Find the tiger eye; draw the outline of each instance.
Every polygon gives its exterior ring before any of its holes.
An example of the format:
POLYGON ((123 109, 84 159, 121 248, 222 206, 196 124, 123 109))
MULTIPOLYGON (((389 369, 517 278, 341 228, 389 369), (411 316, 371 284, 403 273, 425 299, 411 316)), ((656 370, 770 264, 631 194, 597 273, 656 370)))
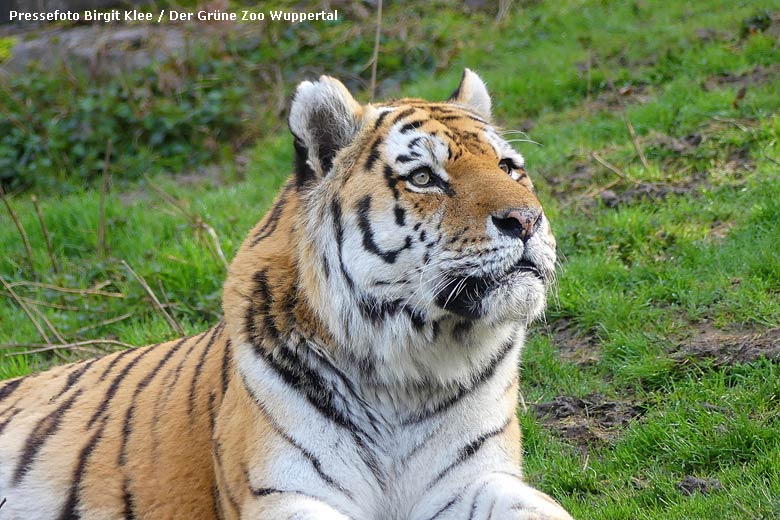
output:
POLYGON ((411 182, 417 186, 423 187, 428 185, 431 180, 431 175, 426 169, 422 169, 412 174, 411 178, 411 182))
POLYGON ((504 159, 499 162, 499 166, 505 173, 510 174, 511 174, 512 170, 512 166, 509 159, 504 159))

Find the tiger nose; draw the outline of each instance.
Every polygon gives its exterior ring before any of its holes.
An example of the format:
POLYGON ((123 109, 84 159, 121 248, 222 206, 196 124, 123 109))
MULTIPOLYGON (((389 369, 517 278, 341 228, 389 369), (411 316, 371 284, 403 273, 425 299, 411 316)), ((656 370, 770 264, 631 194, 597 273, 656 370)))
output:
POLYGON ((492 216, 492 221, 496 228, 504 235, 514 238, 518 238, 525 242, 529 240, 539 226, 541 219, 542 213, 541 209, 533 208, 525 208, 523 209, 512 209, 506 212, 501 216, 492 216))

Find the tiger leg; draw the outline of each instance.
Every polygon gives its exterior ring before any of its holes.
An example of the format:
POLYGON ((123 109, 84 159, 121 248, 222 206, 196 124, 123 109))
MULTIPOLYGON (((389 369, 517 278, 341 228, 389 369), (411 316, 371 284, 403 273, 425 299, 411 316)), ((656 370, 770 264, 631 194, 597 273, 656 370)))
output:
POLYGON ((437 520, 475 519, 482 520, 572 520, 571 516, 549 496, 529 486, 521 480, 519 476, 509 473, 498 472, 485 475, 458 493, 442 501, 443 505, 434 516, 437 520))
POLYGON ((299 492, 263 488, 265 489, 254 489, 252 495, 244 506, 240 518, 246 520, 349 520, 349 518, 318 498, 299 492))

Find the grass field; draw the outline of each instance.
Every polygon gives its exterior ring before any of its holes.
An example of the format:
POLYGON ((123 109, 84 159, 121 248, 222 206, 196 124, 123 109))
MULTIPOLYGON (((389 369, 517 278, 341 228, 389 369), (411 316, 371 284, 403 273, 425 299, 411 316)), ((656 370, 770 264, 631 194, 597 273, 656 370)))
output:
MULTIPOLYGON (((516 2, 507 18, 495 23, 486 13, 466 16, 451 1, 436 4, 439 46, 452 51, 445 71, 435 67, 401 77, 395 94, 442 99, 454 88, 464 65, 475 69, 489 82, 497 118, 505 127, 524 130, 534 142, 515 143, 526 159, 558 238, 561 263, 558 286, 550 294, 546 321, 534 326, 523 358, 520 416, 524 435, 525 469, 529 480, 558 499, 579 519, 768 519, 780 517, 780 3, 776 1, 606 2, 561 1, 556 3, 516 2)), ((0 213, 0 302, 0 378, 8 378, 119 346, 84 344, 73 348, 32 352, 43 345, 107 338, 138 346, 178 335, 122 261, 142 276, 185 333, 199 331, 218 320, 225 269, 209 230, 213 230, 228 261, 251 226, 259 220, 291 167, 291 141, 283 131, 263 132, 258 141, 191 170, 118 182, 108 192, 101 226, 101 178, 66 194, 20 189, 7 196, 29 238, 31 257, 8 213, 0 213), (50 257, 29 195, 36 193, 54 250, 50 257), (68 293, 47 286, 93 289, 87 293, 68 293), (43 331, 45 339, 20 306, 20 300, 43 331)), ((396 5, 388 10, 385 23, 391 28, 409 15, 396 5)))

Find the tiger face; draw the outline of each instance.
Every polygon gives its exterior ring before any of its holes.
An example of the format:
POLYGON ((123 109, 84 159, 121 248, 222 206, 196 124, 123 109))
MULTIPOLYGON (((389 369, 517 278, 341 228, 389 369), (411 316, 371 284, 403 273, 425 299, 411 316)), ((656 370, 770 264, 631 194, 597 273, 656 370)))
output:
POLYGON ((323 286, 318 304, 324 317, 333 317, 332 329, 355 329, 361 320, 396 331, 397 335, 425 334, 430 340, 444 321, 463 320, 497 325, 508 322, 528 323, 543 311, 546 289, 554 276, 555 240, 525 168, 524 160, 491 124, 490 101, 485 85, 476 74, 466 69, 460 86, 446 104, 407 99, 380 105, 359 105, 339 82, 325 76, 315 83, 304 83, 298 88, 291 111, 290 123, 298 154, 297 184, 306 192, 306 213, 309 237, 316 243, 320 257, 338 260, 320 265, 318 274, 323 286), (344 308, 358 308, 356 323, 351 323, 344 308))

